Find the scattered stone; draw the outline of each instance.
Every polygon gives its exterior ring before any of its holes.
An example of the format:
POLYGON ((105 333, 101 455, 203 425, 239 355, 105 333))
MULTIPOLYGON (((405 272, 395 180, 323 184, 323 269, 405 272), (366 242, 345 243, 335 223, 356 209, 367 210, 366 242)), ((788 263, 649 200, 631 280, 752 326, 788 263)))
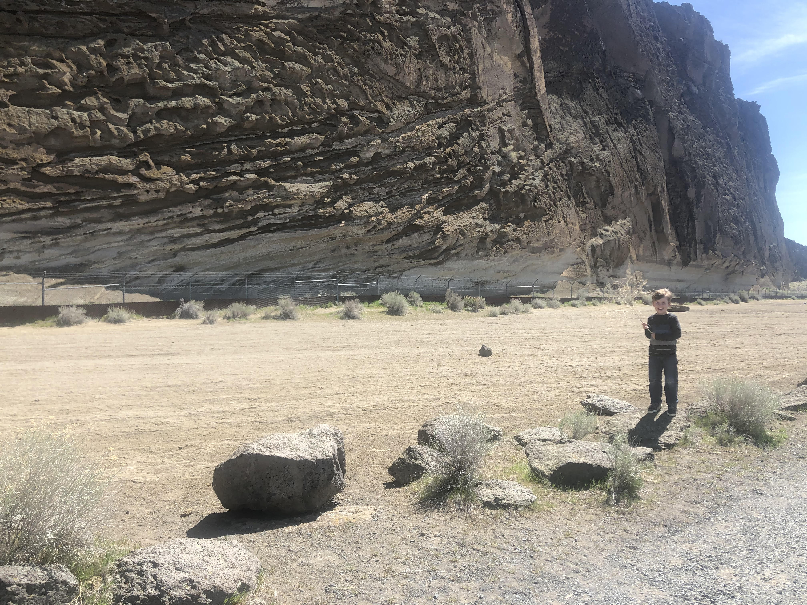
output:
POLYGON ((39 566, 12 566, 0 566, 0 605, 65 605, 72 602, 78 596, 79 584, 74 575, 63 565, 39 566))
POLYGON ((223 605, 228 598, 256 588, 261 565, 256 556, 238 543, 216 540, 183 538, 136 551, 116 562, 113 574, 115 585, 113 591, 113 604, 120 605, 223 605))
POLYGON ((517 508, 529 506, 536 500, 535 494, 528 488, 514 481, 500 480, 482 482, 477 489, 477 495, 483 506, 494 509, 507 508, 517 508))
POLYGON ((793 413, 782 410, 778 410, 773 413, 777 419, 785 421, 795 421, 797 417, 793 413))
POLYGON ((583 408, 594 414, 602 416, 613 416, 619 414, 635 413, 639 411, 636 407, 629 403, 621 400, 602 395, 594 394, 589 394, 585 399, 580 402, 583 408))
POLYGON ((549 481, 554 485, 565 486, 578 486, 605 479, 612 466, 611 460, 607 453, 608 445, 600 443, 584 441, 572 441, 558 444, 536 442, 530 443, 525 449, 529 465, 534 474, 549 481))
MULTIPOLYGON (((440 433, 451 432, 452 426, 464 421, 460 415, 446 415, 427 422, 419 429, 417 440, 419 444, 428 446, 439 451, 444 449, 440 441, 440 433)), ((503 432, 501 428, 491 426, 480 421, 484 431, 486 433, 488 442, 496 441, 502 438, 503 432)))
POLYGON ((514 439, 519 445, 524 447, 533 441, 542 442, 559 443, 569 441, 557 427, 539 427, 526 430, 514 436, 514 439))
POLYGON ((344 441, 341 431, 328 425, 321 425, 299 433, 273 434, 253 443, 242 446, 227 460, 216 467, 213 476, 213 488, 222 505, 231 510, 254 510, 287 515, 297 515, 321 509, 337 494, 343 490, 345 485, 345 464, 344 441))
POLYGON ((802 384, 792 391, 782 397, 781 402, 780 409, 788 412, 807 410, 807 385, 802 384))
POLYGON ((492 355, 492 349, 485 345, 482 345, 479 351, 479 356, 486 357, 488 357, 492 355))
POLYGON ((424 475, 434 470, 438 465, 442 454, 439 452, 425 445, 414 445, 408 447, 400 457, 389 467, 388 471, 398 485, 406 485, 419 479, 424 475))

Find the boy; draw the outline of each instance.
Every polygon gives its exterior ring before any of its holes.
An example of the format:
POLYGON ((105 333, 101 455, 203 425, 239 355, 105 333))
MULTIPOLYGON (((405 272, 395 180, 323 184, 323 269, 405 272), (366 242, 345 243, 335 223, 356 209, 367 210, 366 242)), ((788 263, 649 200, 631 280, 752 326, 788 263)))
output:
POLYGON ((678 380, 676 347, 677 341, 681 336, 681 329, 678 318, 668 311, 673 294, 667 289, 659 289, 652 293, 652 303, 656 313, 648 318, 647 322, 642 322, 646 337, 650 339, 649 356, 649 389, 651 402, 647 412, 655 415, 661 408, 662 385, 661 380, 663 371, 664 375, 664 392, 667 405, 667 416, 674 417, 677 413, 678 398, 677 394, 678 380))

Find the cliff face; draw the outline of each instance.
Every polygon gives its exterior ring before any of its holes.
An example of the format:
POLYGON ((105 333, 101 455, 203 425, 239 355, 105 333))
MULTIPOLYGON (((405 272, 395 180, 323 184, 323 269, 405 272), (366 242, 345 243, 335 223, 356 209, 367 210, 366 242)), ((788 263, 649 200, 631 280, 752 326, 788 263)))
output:
POLYGON ((495 265, 500 272, 603 278, 629 261, 665 268, 714 267, 756 276, 784 271, 788 262, 774 191, 778 174, 759 107, 734 99, 729 73, 729 49, 715 41, 709 23, 691 9, 643 0, 500 0, 441 2, 314 0, 218 1, 6 0, 0 20, 0 267, 19 271, 62 267, 104 269, 268 270, 302 268, 398 271, 435 265, 478 274, 495 265))

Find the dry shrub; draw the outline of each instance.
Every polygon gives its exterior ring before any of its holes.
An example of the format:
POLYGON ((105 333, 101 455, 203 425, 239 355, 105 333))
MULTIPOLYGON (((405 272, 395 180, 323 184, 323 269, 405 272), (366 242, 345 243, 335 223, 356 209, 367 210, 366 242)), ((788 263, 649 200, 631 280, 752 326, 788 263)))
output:
POLYGON ((487 314, 490 317, 498 317, 501 313, 499 308, 497 307, 492 307, 488 309, 487 314))
POLYGON ((218 311, 214 310, 209 310, 204 312, 202 322, 200 323, 207 325, 211 325, 216 324, 219 318, 219 314, 218 311))
POLYGON ((590 413, 582 410, 566 415, 559 423, 559 427, 561 431, 567 438, 576 439, 581 439, 587 435, 592 433, 596 430, 598 425, 596 415, 590 413))
POLYGON ((193 300, 186 302, 181 298, 179 306, 174 312, 173 317, 175 319, 200 319, 204 310, 203 302, 193 301, 193 300))
POLYGON ((415 307, 423 307, 423 301, 421 295, 415 291, 411 291, 406 297, 409 304, 415 307))
POLYGON ((577 308, 586 306, 586 305, 585 301, 577 299, 570 301, 569 304, 572 307, 577 308))
POLYGON ((546 303, 546 306, 551 309, 557 309, 561 307, 562 306, 559 300, 552 298, 553 299, 549 299, 546 303))
POLYGON ((222 317, 227 320, 240 320, 247 319, 257 311, 256 307, 243 303, 234 302, 227 307, 222 313, 222 317))
POLYGON ((464 300, 456 293, 449 289, 445 292, 445 303, 448 309, 455 312, 459 312, 463 310, 464 306, 464 300))
POLYGON ((129 322, 132 318, 132 314, 124 308, 118 307, 108 307, 107 312, 102 319, 106 322, 116 324, 121 324, 129 322))
POLYGON ((480 297, 469 296, 464 298, 463 305, 464 303, 464 308, 472 312, 478 312, 486 308, 486 302, 484 297, 478 296, 480 297))
POLYGON ((59 307, 58 315, 56 319, 56 325, 60 327, 66 327, 83 324, 88 321, 86 314, 86 310, 80 307, 72 306, 59 307))
POLYGON ((758 383, 733 377, 725 377, 716 379, 703 388, 707 404, 706 410, 699 422, 708 427, 721 443, 729 443, 737 436, 744 436, 761 445, 773 444, 777 437, 769 431, 780 403, 779 397, 767 387, 758 383))
POLYGON ((359 320, 363 317, 364 307, 358 299, 351 299, 346 301, 345 301, 340 312, 341 319, 350 320, 359 320))
POLYGON ((617 504, 623 501, 630 501, 638 498, 643 482, 639 463, 630 446, 626 434, 622 433, 616 435, 609 446, 608 453, 612 463, 612 468, 609 472, 607 480, 608 498, 610 503, 617 504))
POLYGON ((535 298, 531 300, 531 305, 533 309, 543 309, 547 308, 547 303, 548 302, 543 299, 539 298, 535 298))
POLYGON ((750 300, 750 296, 748 291, 739 291, 738 293, 737 291, 737 296, 740 300, 741 302, 748 303, 750 300))
POLYGON ((32 431, 24 434, 15 441, 0 448, 0 560, 0 565, 20 564, 45 565, 57 563, 71 564, 93 548, 96 536, 106 517, 105 496, 106 484, 98 468, 84 459, 73 442, 65 436, 32 431))
POLYGON ((387 314, 397 316, 403 316, 407 314, 409 310, 409 304, 406 298, 400 292, 395 291, 393 292, 388 292, 381 296, 381 304, 386 308, 387 314))
POLYGON ((294 300, 288 296, 282 296, 278 298, 278 318, 284 320, 298 320, 300 316, 298 307, 294 300))
POLYGON ((518 299, 512 299, 511 301, 505 304, 500 307, 500 313, 503 315, 510 315, 526 313, 530 312, 530 306, 526 305, 518 299))

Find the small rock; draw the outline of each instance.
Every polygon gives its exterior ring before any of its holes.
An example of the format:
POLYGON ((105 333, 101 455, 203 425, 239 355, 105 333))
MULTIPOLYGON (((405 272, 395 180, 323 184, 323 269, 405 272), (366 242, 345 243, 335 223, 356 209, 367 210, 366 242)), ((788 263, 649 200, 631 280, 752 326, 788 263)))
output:
POLYGON ((65 605, 72 602, 77 597, 79 590, 79 583, 73 574, 63 565, 39 566, 0 566, 0 605, 65 605))
POLYGON ((479 351, 479 356, 486 357, 488 357, 492 355, 492 349, 485 345, 482 345, 479 351))
POLYGON ((602 395, 590 394, 580 402, 583 408, 592 413, 602 416, 612 416, 620 414, 635 413, 639 411, 636 407, 629 403, 621 400, 602 395))
POLYGON ((555 427, 539 427, 526 430, 514 436, 514 439, 519 445, 524 447, 533 441, 542 442, 559 443, 569 441, 563 435, 559 428, 555 427))
POLYGON ((503 508, 516 508, 528 506, 537 500, 535 494, 528 488, 514 481, 498 480, 482 482, 477 489, 477 495, 483 506, 496 509, 503 508))
POLYGON ((419 479, 424 475, 434 470, 439 464, 441 453, 425 445, 414 445, 408 447, 400 457, 389 467, 388 471, 398 485, 406 485, 419 479))
POLYGON ((612 462, 607 452, 607 444, 584 441, 572 441, 558 444, 536 442, 530 443, 525 449, 529 465, 532 471, 538 476, 548 480, 553 484, 563 486, 578 486, 605 479, 612 466, 612 462))
POLYGON ((481 421, 476 421, 473 417, 457 414, 439 417, 427 422, 419 429, 417 440, 419 444, 428 446, 439 451, 444 450, 441 435, 447 435, 457 430, 463 430, 464 424, 477 422, 482 431, 485 436, 486 441, 490 442, 499 440, 503 436, 503 432, 501 428, 491 426, 481 421))

